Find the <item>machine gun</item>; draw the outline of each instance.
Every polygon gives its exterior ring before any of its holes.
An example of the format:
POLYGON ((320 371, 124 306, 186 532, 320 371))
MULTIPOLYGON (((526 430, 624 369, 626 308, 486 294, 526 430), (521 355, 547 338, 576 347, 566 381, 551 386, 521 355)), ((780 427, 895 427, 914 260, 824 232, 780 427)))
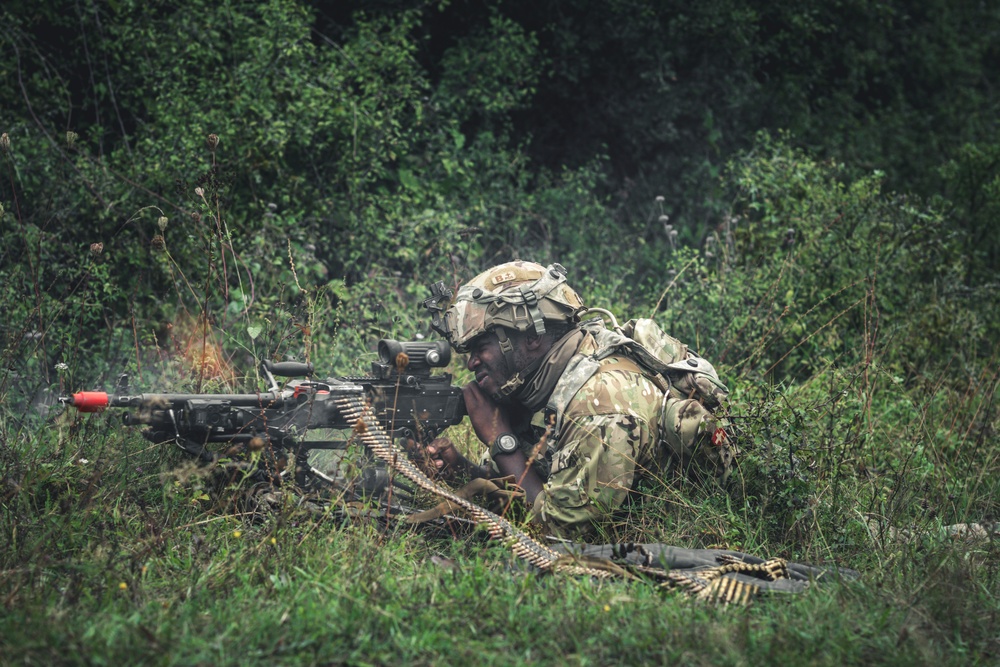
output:
MULTIPOLYGON (((361 473, 352 477, 314 465, 317 451, 341 449, 341 458, 351 439, 350 431, 356 426, 337 407, 337 398, 347 395, 361 397, 370 404, 381 426, 391 436, 427 443, 447 427, 459 423, 466 414, 461 387, 452 385, 450 373, 433 374, 434 369, 448 365, 452 351, 445 341, 398 341, 384 338, 378 342, 379 361, 373 362, 371 375, 315 379, 312 364, 263 360, 261 369, 268 386, 267 391, 241 394, 129 394, 127 376, 120 377, 116 393, 84 391, 58 399, 82 412, 100 412, 110 408, 125 409, 124 424, 144 427, 143 436, 154 443, 173 443, 205 463, 217 464, 250 478, 254 483, 286 484, 291 476, 299 487, 309 492, 334 489, 359 497, 384 495, 393 481, 385 467, 370 459, 355 467, 361 473), (282 388, 275 379, 275 375, 290 378, 282 388)), ((413 491, 398 482, 393 485, 408 495, 413 491)))

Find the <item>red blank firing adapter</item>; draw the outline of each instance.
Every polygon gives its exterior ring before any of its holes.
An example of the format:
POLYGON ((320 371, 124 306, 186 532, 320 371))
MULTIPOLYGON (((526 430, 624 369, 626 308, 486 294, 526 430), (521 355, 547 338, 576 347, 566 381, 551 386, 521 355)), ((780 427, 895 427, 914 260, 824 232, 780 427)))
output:
POLYGON ((80 411, 85 413, 100 412, 109 406, 109 397, 106 392, 83 391, 75 394, 71 397, 70 403, 80 411))

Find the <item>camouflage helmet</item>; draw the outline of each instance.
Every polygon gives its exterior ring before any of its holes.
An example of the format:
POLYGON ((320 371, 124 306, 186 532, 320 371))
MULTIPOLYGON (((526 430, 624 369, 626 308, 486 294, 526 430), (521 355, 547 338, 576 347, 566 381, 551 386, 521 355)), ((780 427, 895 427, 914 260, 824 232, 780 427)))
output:
POLYGON ((545 267, 533 262, 515 261, 493 267, 477 276, 461 287, 450 308, 443 314, 444 333, 457 352, 467 352, 470 341, 486 332, 496 332, 502 341, 507 341, 506 332, 497 327, 520 332, 533 331, 540 335, 546 332, 546 321, 574 323, 583 307, 582 299, 566 282, 566 269, 558 263, 545 267))

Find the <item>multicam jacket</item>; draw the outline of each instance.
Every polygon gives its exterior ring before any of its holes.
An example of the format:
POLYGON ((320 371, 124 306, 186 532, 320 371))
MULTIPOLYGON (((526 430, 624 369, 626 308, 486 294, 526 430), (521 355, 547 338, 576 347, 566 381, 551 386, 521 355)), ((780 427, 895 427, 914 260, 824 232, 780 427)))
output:
MULTIPOLYGON (((658 377, 639 364, 621 346, 608 346, 623 339, 600 326, 585 326, 586 335, 552 393, 545 409, 533 415, 532 424, 538 429, 550 426, 545 458, 538 470, 548 477, 532 508, 532 516, 558 535, 580 537, 621 505, 639 477, 661 475, 670 459, 684 466, 692 463, 713 473, 721 482, 728 476, 734 452, 714 414, 704 406, 716 407, 726 393, 710 365, 698 359, 709 372, 696 379, 712 393, 681 392, 677 387, 686 387, 694 381, 687 365, 682 372, 666 371, 670 378, 668 392, 662 374, 658 377)), ((669 338, 679 347, 664 356, 677 355, 679 363, 693 357, 681 343, 669 338)))

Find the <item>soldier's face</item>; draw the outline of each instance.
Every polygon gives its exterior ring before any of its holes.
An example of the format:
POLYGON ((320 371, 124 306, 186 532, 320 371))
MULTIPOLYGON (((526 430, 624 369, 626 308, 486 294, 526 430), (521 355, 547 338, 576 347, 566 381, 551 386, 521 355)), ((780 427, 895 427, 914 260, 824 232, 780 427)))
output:
POLYGON ((500 349, 499 340, 495 334, 487 333, 476 338, 469 344, 469 358, 467 366, 469 370, 475 373, 475 379, 480 388, 489 396, 494 396, 498 394, 500 388, 510 379, 512 372, 506 359, 500 349))

